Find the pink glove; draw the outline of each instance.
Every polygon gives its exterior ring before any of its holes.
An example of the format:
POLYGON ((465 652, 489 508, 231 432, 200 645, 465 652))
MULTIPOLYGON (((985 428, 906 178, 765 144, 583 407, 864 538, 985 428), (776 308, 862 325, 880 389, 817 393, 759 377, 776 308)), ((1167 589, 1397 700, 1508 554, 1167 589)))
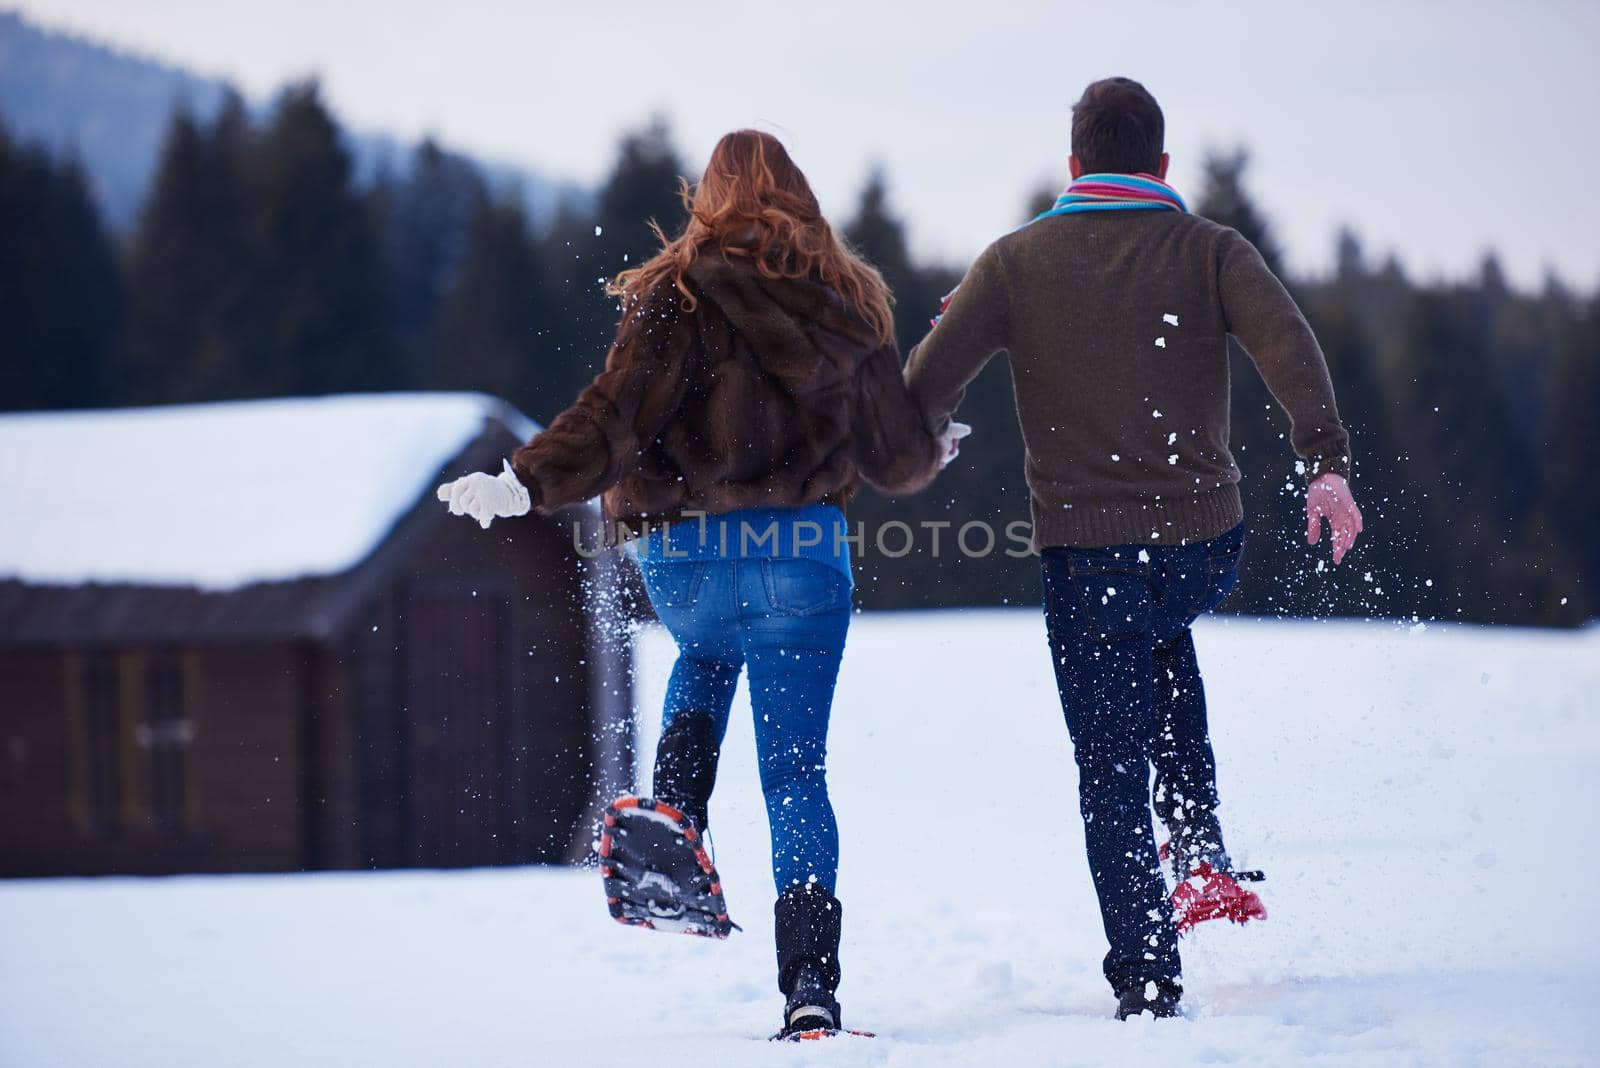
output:
POLYGON ((1337 566, 1354 544, 1363 527, 1362 515, 1354 500, 1350 487, 1342 476, 1331 472, 1314 479, 1306 494, 1307 534, 1308 544, 1315 545, 1321 540, 1322 519, 1327 518, 1331 534, 1333 561, 1337 566))

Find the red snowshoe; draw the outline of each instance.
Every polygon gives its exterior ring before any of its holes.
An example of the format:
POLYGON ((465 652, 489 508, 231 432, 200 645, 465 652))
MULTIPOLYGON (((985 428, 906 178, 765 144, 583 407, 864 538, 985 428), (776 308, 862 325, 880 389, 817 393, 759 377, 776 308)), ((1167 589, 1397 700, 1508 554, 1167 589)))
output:
POLYGON ((1240 885, 1240 881, 1263 881, 1264 875, 1258 871, 1217 871, 1208 863, 1202 862, 1173 891, 1170 899, 1174 910, 1174 923, 1180 935, 1192 930, 1198 923, 1224 918, 1239 925, 1253 919, 1262 920, 1267 919, 1267 912, 1258 895, 1240 885))
POLYGON ((731 922, 718 874, 693 822, 677 808, 645 798, 622 796, 606 807, 598 853, 608 907, 613 918, 624 924, 723 940, 737 927, 731 922))
POLYGON ((877 1036, 874 1033, 860 1030, 820 1027, 811 1029, 792 1031, 786 1030, 772 1036, 771 1041, 797 1042, 802 1041, 815 1041, 838 1037, 872 1038, 877 1036))

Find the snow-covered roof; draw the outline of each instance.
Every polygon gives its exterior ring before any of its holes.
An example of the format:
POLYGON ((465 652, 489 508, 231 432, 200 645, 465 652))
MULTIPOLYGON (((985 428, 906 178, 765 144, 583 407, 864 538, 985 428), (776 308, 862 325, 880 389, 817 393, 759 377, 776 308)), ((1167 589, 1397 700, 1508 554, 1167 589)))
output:
POLYGON ((337 574, 361 562, 425 493, 432 493, 439 470, 496 421, 524 440, 537 428, 495 397, 460 393, 408 393, 239 402, 86 412, 21 414, 0 417, 0 575, 38 584, 126 583, 228 590, 255 583, 337 574))

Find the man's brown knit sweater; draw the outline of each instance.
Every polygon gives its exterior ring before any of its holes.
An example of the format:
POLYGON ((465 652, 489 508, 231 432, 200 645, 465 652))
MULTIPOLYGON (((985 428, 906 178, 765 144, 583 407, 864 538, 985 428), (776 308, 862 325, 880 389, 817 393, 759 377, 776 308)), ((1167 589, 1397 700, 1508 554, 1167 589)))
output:
POLYGON ((1252 245, 1236 232, 1191 214, 1148 211, 1105 211, 1047 217, 998 240, 977 259, 939 322, 910 355, 906 379, 930 433, 943 433, 972 379, 999 350, 1008 352, 1025 446, 1035 549, 1051 546, 1172 545, 1215 537, 1242 521, 1238 471, 1229 450, 1228 334, 1242 342, 1272 393, 1292 418, 1292 446, 1305 461, 1308 479, 1329 471, 1349 475, 1349 447, 1322 352, 1299 309, 1252 245))

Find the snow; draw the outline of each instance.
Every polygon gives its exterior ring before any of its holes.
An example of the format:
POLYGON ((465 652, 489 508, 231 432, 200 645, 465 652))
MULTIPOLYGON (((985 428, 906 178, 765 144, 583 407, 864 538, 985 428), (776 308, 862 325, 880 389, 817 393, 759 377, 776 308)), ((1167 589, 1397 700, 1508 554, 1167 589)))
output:
POLYGON ((360 563, 432 485, 442 466, 482 432, 487 418, 508 420, 514 433, 532 435, 533 425, 494 398, 476 394, 399 393, 80 412, 0 416, 0 498, 10 503, 0 512, 0 577, 54 585, 121 582, 228 590, 254 583, 336 574, 360 563))
MULTIPOLYGON (((753 761, 749 710, 741 692, 712 810, 713 842, 734 919, 746 928, 724 943, 639 931, 609 921, 594 872, 546 869, 0 883, 0 1062, 9 1065, 547 1064, 552 1065, 1054 1065, 1095 1064, 1592 1064, 1600 1030, 1592 895, 1600 869, 1585 817, 1600 740, 1592 696, 1600 686, 1600 635, 1433 626, 1415 635, 1401 625, 1207 621, 1196 631, 1208 682, 1230 845, 1241 865, 1265 869, 1268 921, 1243 927, 1210 925, 1184 941, 1189 1020, 1114 1022, 1099 965, 1104 946, 1082 849, 1075 777, 1037 610, 859 617, 846 655, 834 717, 830 773, 841 824, 845 1021, 881 1037, 787 1048, 762 1041, 777 1023, 766 830, 753 761)), ((662 634, 640 636, 641 753, 650 754, 671 655, 662 634)))

